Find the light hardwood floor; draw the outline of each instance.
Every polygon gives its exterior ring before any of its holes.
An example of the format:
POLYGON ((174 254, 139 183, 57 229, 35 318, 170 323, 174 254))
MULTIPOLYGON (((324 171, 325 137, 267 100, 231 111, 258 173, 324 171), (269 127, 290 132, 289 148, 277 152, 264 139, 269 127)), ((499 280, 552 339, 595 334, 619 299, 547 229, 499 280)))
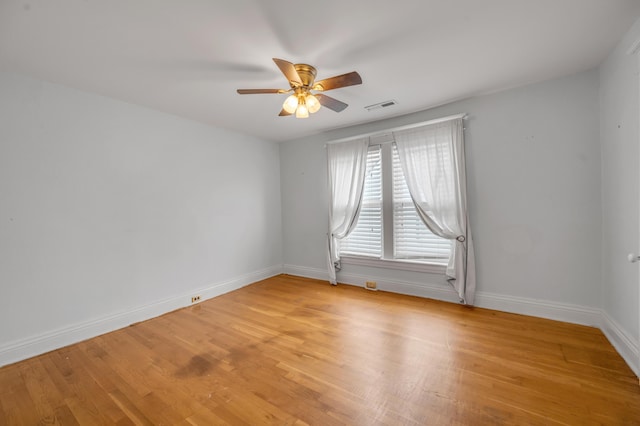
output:
POLYGON ((281 275, 190 307, 0 369, 0 424, 14 425, 59 424, 65 425, 124 424, 341 425, 525 425, 640 424, 640 388, 635 376, 599 330, 587 327, 363 289, 344 285, 333 287, 325 282, 281 275))

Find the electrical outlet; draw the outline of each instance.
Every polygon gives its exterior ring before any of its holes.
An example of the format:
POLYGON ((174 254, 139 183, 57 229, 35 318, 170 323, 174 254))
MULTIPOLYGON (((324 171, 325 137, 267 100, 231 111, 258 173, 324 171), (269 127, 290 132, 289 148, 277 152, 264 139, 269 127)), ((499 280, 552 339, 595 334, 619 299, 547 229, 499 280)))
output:
POLYGON ((377 290, 377 282, 373 281, 366 281, 365 286, 366 289, 373 290, 377 290))
POLYGON ((193 296, 191 299, 191 303, 195 303, 200 301, 201 297, 200 295, 196 295, 198 296, 193 296))

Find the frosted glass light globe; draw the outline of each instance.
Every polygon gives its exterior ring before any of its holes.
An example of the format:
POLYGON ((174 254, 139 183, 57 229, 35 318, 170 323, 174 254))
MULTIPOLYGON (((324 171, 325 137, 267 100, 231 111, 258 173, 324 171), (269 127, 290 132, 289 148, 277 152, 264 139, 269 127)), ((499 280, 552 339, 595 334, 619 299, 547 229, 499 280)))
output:
POLYGON ((306 97, 306 105, 308 109, 309 113, 314 113, 318 111, 320 109, 321 105, 317 98, 314 95, 310 94, 306 97))
POLYGON ((298 106, 298 99, 296 95, 290 95, 285 101, 283 105, 283 109, 289 114, 293 114, 298 106))
POLYGON ((309 113, 307 107, 304 103, 300 103, 296 111, 296 118, 307 118, 309 117, 309 113))

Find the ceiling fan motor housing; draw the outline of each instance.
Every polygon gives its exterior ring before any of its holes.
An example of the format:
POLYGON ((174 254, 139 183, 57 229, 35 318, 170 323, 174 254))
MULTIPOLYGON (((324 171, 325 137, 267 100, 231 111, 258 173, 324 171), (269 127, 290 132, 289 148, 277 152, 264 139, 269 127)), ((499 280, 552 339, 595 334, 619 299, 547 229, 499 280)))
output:
POLYGON ((294 66, 299 76, 301 82, 303 86, 311 87, 314 83, 317 72, 316 68, 310 65, 306 64, 295 64, 294 66))

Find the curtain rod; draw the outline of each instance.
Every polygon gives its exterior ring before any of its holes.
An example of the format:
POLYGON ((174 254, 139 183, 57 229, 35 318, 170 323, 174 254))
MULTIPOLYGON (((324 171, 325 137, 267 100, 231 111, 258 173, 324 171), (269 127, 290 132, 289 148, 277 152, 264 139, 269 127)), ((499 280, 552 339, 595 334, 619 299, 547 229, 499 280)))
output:
POLYGON ((448 121, 460 118, 466 119, 467 115, 466 113, 460 113, 462 114, 457 114, 440 118, 407 125, 390 128, 384 130, 362 134, 334 140, 328 141, 326 145, 350 141, 351 140, 369 137, 369 138, 379 136, 386 135, 396 131, 407 130, 424 126, 448 121))

